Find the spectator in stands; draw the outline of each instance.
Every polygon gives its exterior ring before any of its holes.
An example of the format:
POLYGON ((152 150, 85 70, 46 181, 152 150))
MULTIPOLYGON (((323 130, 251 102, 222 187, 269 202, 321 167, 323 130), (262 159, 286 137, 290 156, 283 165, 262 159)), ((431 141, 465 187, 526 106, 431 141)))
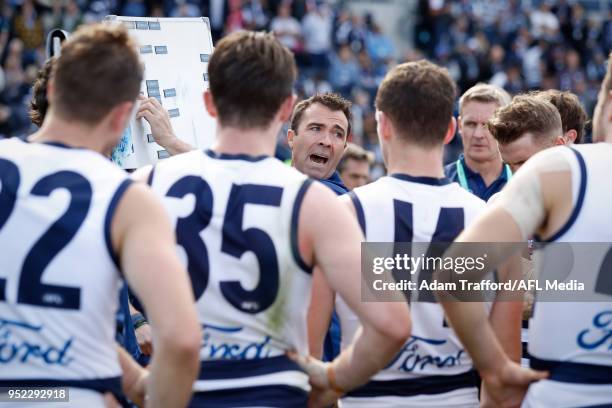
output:
POLYGON ((370 167, 374 160, 373 154, 367 151, 358 145, 349 142, 347 146, 338 166, 338 171, 341 179, 349 191, 351 191, 356 188, 368 184, 370 181, 370 167))
POLYGON ((297 19, 291 16, 290 4, 284 1, 279 5, 277 14, 271 21, 270 29, 276 36, 280 42, 295 53, 301 49, 301 27, 297 19))
POLYGON ((575 91, 579 82, 583 82, 585 79, 585 75, 581 65, 580 56, 576 50, 570 48, 565 54, 565 63, 563 68, 559 74, 560 89, 575 91))
POLYGON ((24 64, 35 63, 38 59, 36 53, 42 46, 44 42, 44 29, 42 20, 35 8, 33 0, 24 0, 19 11, 13 16, 12 28, 15 38, 20 39, 23 43, 24 52, 23 59, 24 64))
POLYGON ((170 17, 199 17, 200 13, 199 7, 185 0, 176 0, 176 5, 170 13, 170 17))
POLYGON ((200 0, 201 8, 201 16, 208 16, 210 20, 212 37, 215 44, 222 36, 224 29, 225 22, 229 13, 228 0, 200 0))
POLYGON ((263 8, 261 0, 243 0, 242 13, 244 23, 247 30, 251 30, 260 31, 265 29, 268 25, 269 19, 267 13, 263 8))
POLYGON ((351 49, 347 44, 339 48, 338 55, 332 54, 329 72, 329 81, 333 88, 339 92, 344 98, 350 98, 353 88, 358 84, 360 69, 351 49))
POLYGON ((310 69, 313 74, 320 73, 324 75, 327 71, 328 65, 328 54, 331 50, 332 26, 332 16, 328 7, 320 1, 316 3, 307 2, 308 11, 302 22, 302 32, 304 40, 304 49, 308 58, 310 69))
POLYGON ((26 74, 23 68, 24 52, 22 40, 15 38, 10 41, 7 57, 4 66, 4 86, 0 93, 0 136, 6 137, 15 136, 23 136, 29 128, 30 125, 27 113, 27 103, 26 103, 30 88, 26 74))
POLYGON ((386 63, 393 58, 395 50, 392 42, 389 37, 384 34, 378 24, 372 21, 372 29, 366 34, 365 43, 366 49, 375 64, 386 63))
POLYGON ((61 22, 54 27, 55 28, 60 27, 68 32, 72 32, 76 30, 77 27, 83 23, 83 17, 78 5, 75 0, 68 0, 66 3, 64 13, 62 17, 61 22))
POLYGON ((241 0, 229 0, 229 11, 225 25, 224 35, 237 31, 241 30, 245 28, 245 23, 244 18, 242 14, 241 4, 241 0))
POLYGON ((541 2, 538 8, 531 13, 530 20, 533 35, 537 38, 545 38, 549 40, 554 40, 558 36, 559 28, 559 20, 555 14, 551 10, 550 0, 546 0, 541 2))

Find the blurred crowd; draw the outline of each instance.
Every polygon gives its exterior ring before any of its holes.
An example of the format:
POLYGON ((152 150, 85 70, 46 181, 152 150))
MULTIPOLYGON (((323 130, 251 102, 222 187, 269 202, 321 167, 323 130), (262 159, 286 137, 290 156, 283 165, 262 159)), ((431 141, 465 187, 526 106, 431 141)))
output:
POLYGON ((498 85, 515 94, 528 90, 556 88, 576 92, 588 113, 592 113, 599 84, 605 73, 605 58, 612 48, 612 5, 602 11, 601 1, 543 0, 416 0, 413 43, 395 44, 371 13, 352 13, 343 0, 23 0, 4 0, 1 7, 0 32, 1 71, 0 76, 0 136, 23 135, 32 130, 27 113, 32 83, 38 68, 44 60, 44 45, 47 32, 56 27, 70 32, 83 22, 98 21, 108 14, 131 16, 186 17, 209 16, 214 40, 230 32, 243 29, 274 31, 281 41, 295 53, 300 72, 297 90, 301 97, 333 90, 353 101, 353 142, 374 152, 379 163, 373 106, 373 97, 380 82, 392 64, 426 57, 447 67, 462 92, 478 82, 488 82, 498 85))
POLYGON ((595 104, 597 91, 605 73, 605 60, 612 47, 612 5, 608 3, 608 9, 600 9, 607 3, 598 1, 544 0, 537 1, 505 0, 463 0, 459 1, 421 0, 419 4, 419 21, 416 28, 416 46, 429 58, 447 67, 463 91, 478 82, 488 82, 501 86, 512 94, 539 89, 555 89, 568 90, 577 94, 588 112, 592 112, 595 104))

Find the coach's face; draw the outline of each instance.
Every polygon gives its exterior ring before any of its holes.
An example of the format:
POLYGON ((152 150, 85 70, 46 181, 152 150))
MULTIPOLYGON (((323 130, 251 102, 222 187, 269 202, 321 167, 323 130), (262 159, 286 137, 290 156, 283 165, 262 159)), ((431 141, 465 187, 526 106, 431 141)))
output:
POLYGON ((485 162, 494 160, 499 154, 497 143, 490 133, 486 125, 488 121, 493 115, 498 106, 496 103, 485 103, 474 101, 470 101, 463 107, 459 121, 459 131, 462 138, 464 149, 464 155, 475 162, 485 162))
POLYGON ((297 129, 288 131, 288 139, 292 152, 292 163, 301 172, 315 179, 326 179, 330 177, 337 167, 346 146, 348 123, 346 116, 342 111, 333 111, 319 103, 314 103, 304 111, 297 129))

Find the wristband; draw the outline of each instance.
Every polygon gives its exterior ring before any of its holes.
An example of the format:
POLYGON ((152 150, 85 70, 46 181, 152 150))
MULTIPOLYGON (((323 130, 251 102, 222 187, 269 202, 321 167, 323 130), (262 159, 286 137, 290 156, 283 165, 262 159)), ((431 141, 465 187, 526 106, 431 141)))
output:
POLYGON ((335 373, 333 368, 333 364, 330 363, 327 367, 327 378, 330 388, 331 389, 335 392, 341 395, 342 395, 346 394, 346 390, 345 390, 340 386, 337 383, 335 373))
POLYGON ((131 316, 132 322, 134 329, 136 329, 146 324, 148 324, 148 322, 144 316, 140 313, 137 313, 131 316))

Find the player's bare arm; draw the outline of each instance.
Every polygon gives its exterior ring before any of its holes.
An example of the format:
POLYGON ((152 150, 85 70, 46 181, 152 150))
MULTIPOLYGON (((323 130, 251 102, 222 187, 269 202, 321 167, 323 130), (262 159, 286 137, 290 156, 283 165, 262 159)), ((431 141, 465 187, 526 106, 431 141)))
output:
POLYGON ((117 349, 119 358, 119 362, 122 369, 122 387, 125 394, 134 404, 141 407, 145 405, 145 400, 146 390, 149 372, 145 369, 139 366, 137 362, 120 346, 118 344, 117 349))
MULTIPOLYGON (((552 148, 535 156, 519 171, 499 197, 476 221, 459 236, 456 242, 523 242, 536 231, 545 237, 553 235, 568 218, 571 208, 561 202, 559 194, 571 194, 571 185, 569 169, 564 159, 552 148)), ((530 382, 544 377, 545 374, 521 368, 510 360, 497 339, 482 306, 466 302, 453 302, 441 296, 440 301, 443 306, 451 324, 475 362, 494 401, 499 404, 519 404, 530 382)), ((490 259, 492 266, 497 266, 513 254, 507 251, 499 251, 495 259, 490 259)))
MULTIPOLYGON (((323 273, 319 267, 315 267, 313 271, 312 287, 311 292, 311 300, 308 313, 308 330, 310 355, 316 358, 322 358, 323 352, 323 345, 332 316, 334 305, 335 293, 330 287, 323 273)), ((337 198, 348 210, 355 217, 355 209, 350 199, 346 194, 337 198)))
POLYGON ((113 247, 120 257, 120 264, 131 287, 142 302, 152 327, 154 345, 156 352, 152 360, 148 391, 150 406, 184 406, 190 398, 192 385, 198 371, 198 358, 201 336, 188 276, 176 255, 174 235, 164 210, 146 186, 135 184, 129 187, 119 205, 111 228, 113 247), (161 289, 164 296, 159 296, 161 289))
POLYGON ((310 260, 322 269, 332 290, 340 295, 361 320, 362 330, 356 337, 353 342, 331 365, 322 381, 329 388, 347 391, 362 385, 373 375, 385 366, 398 351, 410 334, 411 323, 407 305, 403 303, 361 303, 360 245, 363 237, 356 221, 330 191, 314 183, 306 194, 299 220, 299 240, 300 252, 305 260, 310 260))
POLYGON ((311 296, 307 319, 309 351, 310 355, 318 359, 322 358, 323 354, 324 340, 330 324, 334 306, 335 295, 326 280, 324 273, 319 267, 314 267, 312 277, 311 296))

